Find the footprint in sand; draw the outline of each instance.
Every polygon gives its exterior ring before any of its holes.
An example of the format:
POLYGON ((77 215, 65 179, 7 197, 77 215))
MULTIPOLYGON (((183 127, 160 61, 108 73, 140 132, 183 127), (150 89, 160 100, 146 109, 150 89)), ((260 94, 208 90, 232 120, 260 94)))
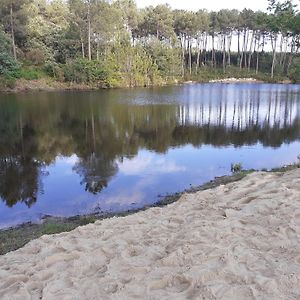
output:
POLYGON ((157 280, 150 283, 149 288, 151 290, 157 290, 162 289, 168 291, 168 292, 181 293, 187 290, 191 285, 191 280, 187 278, 183 275, 175 275, 171 276, 167 275, 169 276, 164 276, 161 280, 157 280))

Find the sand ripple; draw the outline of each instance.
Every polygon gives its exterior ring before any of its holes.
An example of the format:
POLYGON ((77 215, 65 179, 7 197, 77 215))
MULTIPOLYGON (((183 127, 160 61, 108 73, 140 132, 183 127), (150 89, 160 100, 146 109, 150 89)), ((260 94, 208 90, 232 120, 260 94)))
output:
POLYGON ((163 208, 155 208, 122 218, 113 218, 75 229, 74 231, 51 236, 44 236, 31 242, 21 249, 0 257, 0 299, 168 299, 300 299, 300 168, 283 174, 259 173, 251 174, 241 181, 194 194, 186 194, 178 202, 163 208))

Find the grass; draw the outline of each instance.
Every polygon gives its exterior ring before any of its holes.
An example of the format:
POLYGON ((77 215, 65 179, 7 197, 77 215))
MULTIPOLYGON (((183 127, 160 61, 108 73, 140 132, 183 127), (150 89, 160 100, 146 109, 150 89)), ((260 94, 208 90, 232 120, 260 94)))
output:
POLYGON ((95 222, 97 218, 93 216, 77 216, 79 217, 65 218, 55 218, 53 217, 47 218, 40 224, 26 223, 13 228, 6 229, 0 231, 0 255, 10 252, 22 247, 30 241, 39 237, 46 234, 55 234, 63 232, 68 232, 80 226, 95 222))

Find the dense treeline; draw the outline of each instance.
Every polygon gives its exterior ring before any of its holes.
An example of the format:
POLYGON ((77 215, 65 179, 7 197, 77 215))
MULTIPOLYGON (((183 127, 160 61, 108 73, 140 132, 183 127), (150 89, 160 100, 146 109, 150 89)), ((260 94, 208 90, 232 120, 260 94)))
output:
POLYGON ((296 81, 300 79, 300 66, 298 53, 300 46, 300 16, 291 0, 284 1, 268 0, 268 13, 245 9, 241 11, 224 9, 217 12, 200 11, 173 10, 167 5, 150 6, 144 9, 138 9, 134 1, 128 0, 105 1, 101 0, 1 0, 0 11, 0 75, 4 83, 12 86, 15 78, 36 79, 43 76, 49 76, 58 81, 92 84, 99 86, 139 86, 172 82, 179 78, 206 78, 234 74, 246 76, 258 76, 263 73, 271 77, 284 76, 296 81))

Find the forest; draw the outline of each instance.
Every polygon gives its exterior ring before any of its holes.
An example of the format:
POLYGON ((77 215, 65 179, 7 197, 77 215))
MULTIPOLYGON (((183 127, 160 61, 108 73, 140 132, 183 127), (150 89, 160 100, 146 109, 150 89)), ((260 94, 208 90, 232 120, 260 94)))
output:
POLYGON ((145 86, 166 84, 188 80, 205 81, 230 77, 251 77, 271 82, 287 80, 295 82, 300 81, 300 14, 292 0, 283 1, 269 0, 265 2, 268 7, 266 12, 244 9, 243 11, 223 9, 217 12, 201 9, 197 12, 184 10, 174 10, 168 5, 152 6, 140 9, 133 0, 118 0, 114 1, 94 0, 1 0, 0 9, 0 89, 13 88, 18 80, 37 80, 42 79, 48 82, 60 82, 64 84, 80 84, 96 88, 145 86))

